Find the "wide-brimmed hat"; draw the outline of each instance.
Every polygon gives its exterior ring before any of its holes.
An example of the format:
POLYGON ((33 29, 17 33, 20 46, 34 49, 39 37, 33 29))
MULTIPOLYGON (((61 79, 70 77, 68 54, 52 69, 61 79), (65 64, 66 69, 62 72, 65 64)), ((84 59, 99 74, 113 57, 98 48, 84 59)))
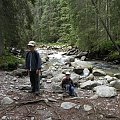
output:
POLYGON ((28 41, 30 42, 26 45, 30 46, 34 46, 33 47, 37 44, 33 41, 28 41))
POLYGON ((64 74, 69 75, 70 75, 70 72, 67 72, 64 74))

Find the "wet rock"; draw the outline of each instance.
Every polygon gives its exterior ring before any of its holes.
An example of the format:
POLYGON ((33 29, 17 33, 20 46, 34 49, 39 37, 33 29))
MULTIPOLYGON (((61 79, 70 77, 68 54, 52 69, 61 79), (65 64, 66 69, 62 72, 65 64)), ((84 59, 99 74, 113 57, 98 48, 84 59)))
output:
POLYGON ((115 77, 119 79, 120 79, 120 73, 118 73, 114 74, 115 77))
POLYGON ((3 105, 7 105, 10 104, 14 102, 11 98, 7 97, 4 97, 1 101, 2 106, 3 105))
POLYGON ((62 108, 65 109, 70 109, 76 106, 76 104, 71 102, 63 102, 61 105, 62 108))
POLYGON ((92 73, 87 77, 85 78, 88 80, 89 80, 93 81, 94 79, 94 75, 92 73))
POLYGON ((116 88, 118 90, 120 90, 120 80, 114 80, 116 81, 111 81, 110 84, 110 86, 116 88))
POLYGON ((93 69, 93 75, 96 76, 105 76, 107 74, 105 72, 99 69, 95 69, 94 71, 93 69))
POLYGON ((77 59, 75 59, 75 62, 71 62, 71 64, 73 67, 78 69, 79 67, 80 69, 83 68, 84 69, 85 68, 92 69, 93 67, 91 63, 87 61, 86 63, 86 61, 82 61, 77 59))
POLYGON ((82 68, 74 68, 73 71, 74 72, 79 75, 82 74, 83 74, 83 70, 85 69, 82 68))
POLYGON ((113 81, 114 79, 114 78, 108 75, 107 74, 104 78, 109 82, 113 81))
POLYGON ((86 77, 90 74, 90 72, 88 68, 84 68, 83 72, 83 76, 86 77))
POLYGON ((80 84, 80 88, 84 89, 91 90, 95 87, 101 84, 97 83, 99 82, 88 80, 90 81, 87 81, 83 83, 80 84))
POLYGON ((104 85, 100 85, 102 86, 98 86, 94 88, 94 91, 96 91, 96 94, 100 97, 112 97, 117 95, 116 89, 113 87, 106 86, 104 85))
POLYGON ((86 57, 87 56, 82 56, 81 59, 81 61, 85 61, 86 57))
POLYGON ((75 58, 72 56, 68 57, 63 61, 66 63, 70 63, 75 61, 75 58))
POLYGON ((89 53, 87 52, 81 52, 75 56, 77 57, 75 58, 82 58, 80 57, 85 56, 89 53))
POLYGON ((92 107, 89 105, 85 105, 83 106, 85 111, 89 111, 92 110, 92 107))

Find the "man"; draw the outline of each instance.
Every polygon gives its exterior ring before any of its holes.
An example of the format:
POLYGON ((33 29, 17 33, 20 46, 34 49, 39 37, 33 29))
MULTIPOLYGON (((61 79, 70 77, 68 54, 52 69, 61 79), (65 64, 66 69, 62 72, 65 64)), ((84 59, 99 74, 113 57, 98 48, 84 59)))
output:
POLYGON ((62 84, 61 84, 63 89, 65 89, 66 93, 67 91, 70 96, 75 96, 76 95, 74 91, 74 85, 72 79, 70 77, 70 72, 66 72, 65 74, 65 78, 62 80, 62 84))
POLYGON ((28 44, 29 51, 28 52, 26 55, 26 59, 25 60, 27 72, 28 72, 30 76, 31 88, 31 92, 34 93, 36 94, 34 95, 39 95, 39 91, 40 87, 39 89, 40 84, 40 80, 39 77, 41 70, 41 59, 39 54, 35 49, 35 42, 34 41, 30 41, 28 44))

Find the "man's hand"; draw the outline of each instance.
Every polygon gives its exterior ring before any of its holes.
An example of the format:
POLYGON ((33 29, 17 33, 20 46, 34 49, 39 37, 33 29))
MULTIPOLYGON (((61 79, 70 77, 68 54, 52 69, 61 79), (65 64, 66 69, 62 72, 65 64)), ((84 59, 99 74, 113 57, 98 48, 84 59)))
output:
POLYGON ((29 75, 29 71, 30 72, 28 68, 26 71, 27 75, 29 75))

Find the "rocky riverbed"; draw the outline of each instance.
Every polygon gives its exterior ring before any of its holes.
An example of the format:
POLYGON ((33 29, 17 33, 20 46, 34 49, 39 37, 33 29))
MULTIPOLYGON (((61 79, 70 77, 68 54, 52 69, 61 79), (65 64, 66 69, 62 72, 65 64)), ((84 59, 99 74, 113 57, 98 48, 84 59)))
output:
MULTIPOLYGON (((29 77, 24 74, 25 73, 24 69, 19 69, 11 72, 1 71, 0 72, 0 117, 1 120, 120 120, 120 75, 119 67, 114 67, 116 70, 106 69, 100 69, 102 64, 94 62, 85 61, 85 54, 78 59, 75 55, 70 55, 68 56, 67 52, 58 52, 55 50, 38 49, 41 56, 43 62, 42 69, 42 78, 40 82, 40 96, 36 96, 27 92, 30 90, 30 86, 29 77), (62 91, 60 84, 63 78, 66 71, 69 71, 76 87, 75 88, 76 94, 77 92, 77 97, 71 97, 62 91)), ((107 64, 103 64, 108 66, 106 68, 114 68, 107 64)))

